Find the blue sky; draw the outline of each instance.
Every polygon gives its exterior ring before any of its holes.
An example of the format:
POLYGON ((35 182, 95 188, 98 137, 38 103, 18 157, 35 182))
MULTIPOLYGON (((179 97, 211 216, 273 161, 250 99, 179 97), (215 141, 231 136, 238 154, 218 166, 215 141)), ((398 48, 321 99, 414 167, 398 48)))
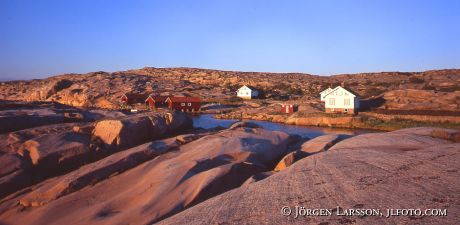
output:
POLYGON ((446 68, 460 68, 460 1, 454 0, 298 0, 166 0, 162 1, 110 0, 77 0, 73 1, 51 0, 0 0, 0 78, 36 78, 71 72, 81 73, 101 70, 114 71, 150 66, 157 67, 195 67, 228 70, 286 72, 303 72, 322 75, 378 71, 417 71, 446 68))

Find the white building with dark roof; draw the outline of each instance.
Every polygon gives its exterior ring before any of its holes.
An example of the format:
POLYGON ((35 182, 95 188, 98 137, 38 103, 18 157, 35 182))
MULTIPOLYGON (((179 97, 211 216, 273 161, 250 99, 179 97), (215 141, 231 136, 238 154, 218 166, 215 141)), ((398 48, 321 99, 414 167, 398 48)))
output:
POLYGON ((326 113, 341 113, 354 114, 358 113, 359 109, 359 99, 358 95, 354 92, 341 86, 337 86, 337 87, 333 89, 324 95, 325 109, 326 113))

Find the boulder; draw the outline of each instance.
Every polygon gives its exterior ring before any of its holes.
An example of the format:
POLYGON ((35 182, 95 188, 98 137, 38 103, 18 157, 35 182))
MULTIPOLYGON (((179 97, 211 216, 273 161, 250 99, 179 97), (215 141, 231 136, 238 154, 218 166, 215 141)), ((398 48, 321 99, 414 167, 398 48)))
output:
POLYGON ((255 128, 259 128, 260 126, 256 124, 251 122, 247 122, 243 121, 244 122, 237 122, 233 124, 228 128, 231 129, 242 127, 255 128))
POLYGON ((93 131, 93 138, 99 139, 107 148, 123 149, 135 146, 168 135, 179 132, 182 132, 193 127, 193 125, 190 117, 184 113, 178 112, 173 113, 145 115, 127 117, 120 119, 114 119, 104 120, 97 122, 93 131))
POLYGON ((24 158, 19 155, 15 153, 0 153, 0 177, 2 177, 12 173, 15 171, 29 167, 30 167, 30 163, 28 163, 28 160, 24 160, 24 158))
POLYGON ((91 160, 91 152, 89 148, 90 136, 86 134, 81 134, 69 131, 61 133, 47 134, 30 139, 21 144, 16 153, 7 153, 0 156, 0 162, 2 166, 0 181, 0 187, 2 190, 0 197, 4 196, 36 182, 77 167, 91 160))
POLYGON ((301 145, 300 150, 300 151, 311 154, 320 152, 328 150, 332 146, 340 141, 345 139, 351 137, 350 135, 332 134, 329 134, 327 135, 323 135, 310 140, 301 145))
POLYGON ((290 153, 283 157, 278 163, 274 169, 274 171, 280 171, 290 166, 299 160, 310 155, 311 154, 303 151, 299 151, 299 150, 290 153))
POLYGON ((280 171, 290 166, 299 160, 312 154, 328 150, 332 146, 338 142, 344 139, 351 137, 350 135, 329 134, 327 135, 323 135, 310 140, 303 143, 300 147, 300 149, 290 153, 283 157, 277 165, 273 171, 280 171))
POLYGON ((19 155, 15 153, 0 153, 0 198, 1 198, 8 194, 13 192, 19 188, 30 184, 31 177, 26 172, 31 166, 28 160, 25 159, 19 155))
POLYGON ((66 133, 43 135, 26 141, 19 150, 18 154, 30 160, 33 165, 37 166, 37 165, 49 168, 55 168, 59 165, 62 165, 75 160, 85 154, 89 153, 90 136, 88 135, 72 132, 64 132, 66 133))
POLYGON ((93 138, 97 138, 105 144, 107 148, 126 148, 141 144, 147 142, 152 138, 153 134, 153 125, 148 117, 131 117, 127 119, 117 120, 104 120, 97 122, 94 129, 92 133, 93 138))

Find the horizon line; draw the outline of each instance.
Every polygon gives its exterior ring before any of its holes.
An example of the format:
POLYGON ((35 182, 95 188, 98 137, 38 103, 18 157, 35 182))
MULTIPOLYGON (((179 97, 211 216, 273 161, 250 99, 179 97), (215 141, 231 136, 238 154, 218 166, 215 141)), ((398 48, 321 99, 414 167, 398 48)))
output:
POLYGON ((430 69, 419 71, 410 71, 388 70, 376 71, 354 72, 343 73, 321 74, 316 74, 304 72, 290 72, 286 71, 282 72, 260 71, 245 71, 241 70, 221 69, 211 68, 193 67, 181 66, 161 67, 149 66, 145 66, 140 68, 131 68, 120 70, 111 71, 109 70, 97 70, 86 72, 81 73, 73 72, 63 72, 49 75, 40 76, 36 76, 28 78, 22 78, 18 79, 11 77, 4 77, 0 76, 0 82, 19 81, 36 80, 40 80, 65 75, 82 75, 91 73, 102 72, 109 73, 126 72, 134 70, 141 70, 146 68, 163 69, 188 69, 209 70, 225 72, 255 73, 283 74, 301 74, 306 75, 327 77, 345 75, 369 74, 390 73, 422 73, 430 71, 455 70, 460 70, 460 67, 446 68, 438 68, 430 69))

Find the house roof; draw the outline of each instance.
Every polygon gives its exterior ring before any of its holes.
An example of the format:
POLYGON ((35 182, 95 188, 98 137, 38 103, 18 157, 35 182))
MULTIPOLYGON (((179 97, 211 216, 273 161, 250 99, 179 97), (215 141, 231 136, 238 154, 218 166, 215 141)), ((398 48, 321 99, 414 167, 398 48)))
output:
POLYGON ((320 92, 320 94, 332 91, 333 89, 329 87, 329 88, 326 89, 320 92))
POLYGON ((150 98, 153 99, 154 102, 163 102, 169 97, 167 96, 155 96, 149 95, 145 101, 146 101, 150 98))
POLYGON ((240 89, 244 87, 246 87, 252 90, 259 90, 253 86, 249 85, 243 85, 243 86, 238 89, 240 89))
POLYGON ((148 94, 132 93, 126 93, 122 96, 124 96, 129 100, 136 100, 134 99, 138 100, 141 99, 143 100, 147 98, 148 96, 148 94))
POLYGON ((341 87, 342 86, 338 86, 336 87, 324 96, 325 97, 329 95, 331 93, 332 93, 338 89, 341 88, 353 95, 353 96, 358 97, 360 96, 355 92, 347 88, 341 87))
POLYGON ((166 98, 171 100, 169 101, 176 102, 201 102, 201 99, 197 97, 191 97, 174 96, 166 98))
POLYGON ((359 94, 356 92, 355 92, 352 90, 348 88, 342 87, 344 89, 352 94, 356 97, 359 97, 359 94))

